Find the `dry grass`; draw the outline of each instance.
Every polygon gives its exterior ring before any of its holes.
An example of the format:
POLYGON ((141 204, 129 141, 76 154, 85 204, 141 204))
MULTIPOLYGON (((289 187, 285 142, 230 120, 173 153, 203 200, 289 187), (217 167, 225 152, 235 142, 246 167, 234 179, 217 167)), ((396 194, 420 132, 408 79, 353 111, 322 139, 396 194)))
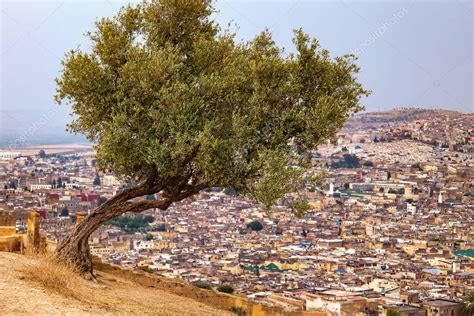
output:
POLYGON ((44 253, 40 254, 31 254, 27 255, 28 259, 24 261, 20 268, 21 275, 25 280, 42 288, 47 291, 58 294, 65 298, 70 298, 92 306, 101 308, 111 312, 116 312, 116 309, 107 297, 100 295, 93 295, 103 291, 106 286, 102 285, 86 280, 72 263, 58 261, 52 253, 44 253))
POLYGON ((55 293, 67 298, 72 298, 88 305, 107 309, 113 311, 114 309, 108 300, 99 295, 94 295, 94 290, 99 290, 105 287, 84 279, 72 263, 57 261, 53 254, 49 253, 41 254, 28 255, 28 260, 24 261, 20 269, 24 279, 29 282, 39 286, 47 291, 55 293))
MULTIPOLYGON (((72 265, 59 262, 50 254, 19 256, 15 264, 20 279, 30 283, 35 288, 40 288, 44 290, 43 295, 50 297, 60 297, 69 307, 80 308, 97 315, 122 315, 126 314, 147 315, 187 315, 205 316, 213 315, 219 316, 231 314, 226 311, 214 308, 188 298, 175 295, 153 287, 141 285, 132 280, 102 271, 97 272, 97 282, 90 281, 83 278, 72 265)), ((55 302, 51 308, 59 308, 55 302)), ((15 295, 20 296, 23 295, 17 291, 15 295)), ((26 310, 33 311, 32 307, 26 310)), ((0 277, 2 270, 0 265, 0 277)))
POLYGON ((22 274, 25 279, 39 285, 43 288, 62 295, 66 297, 70 297, 78 299, 84 299, 80 290, 84 281, 80 276, 74 265, 57 261, 52 254, 40 254, 36 255, 30 255, 30 260, 24 261, 21 270, 22 274))

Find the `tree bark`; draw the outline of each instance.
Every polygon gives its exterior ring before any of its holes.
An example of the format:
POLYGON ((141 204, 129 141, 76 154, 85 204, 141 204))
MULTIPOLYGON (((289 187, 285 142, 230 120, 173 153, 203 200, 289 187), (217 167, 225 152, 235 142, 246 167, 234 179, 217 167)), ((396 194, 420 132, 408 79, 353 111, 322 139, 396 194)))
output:
POLYGON ((192 186, 181 183, 173 185, 172 195, 169 195, 159 200, 129 201, 135 198, 161 191, 166 185, 157 180, 157 176, 137 186, 130 188, 118 194, 108 201, 95 209, 78 224, 73 229, 68 235, 60 241, 55 251, 55 255, 58 260, 74 265, 80 273, 84 274, 89 273, 93 275, 93 269, 90 248, 88 243, 90 235, 98 228, 111 219, 127 212, 132 212, 139 213, 148 209, 157 208, 165 210, 174 202, 178 201, 197 193, 206 186, 204 184, 192 186))
MULTIPOLYGON (((121 192, 102 205, 93 210, 89 215, 85 217, 81 223, 77 224, 69 234, 60 241, 55 251, 55 255, 58 260, 72 264, 82 273, 88 272, 92 274, 93 272, 92 262, 88 240, 91 234, 99 227, 111 219, 133 209, 133 205, 141 202, 133 203, 128 201, 134 198, 148 194, 159 192, 164 185, 154 170, 148 179, 142 183, 121 192)), ((156 207, 160 207, 160 205, 147 207, 149 208, 156 207)), ((160 201, 150 201, 154 203, 160 201)))
POLYGON ((82 273, 93 272, 92 263, 88 241, 91 234, 101 225, 105 223, 117 214, 120 215, 121 207, 112 203, 112 205, 106 205, 106 202, 104 205, 96 209, 90 214, 84 218, 82 222, 76 225, 70 233, 65 238, 61 240, 56 249, 55 253, 57 258, 73 265, 82 273))
POLYGON ((73 265, 82 273, 93 273, 92 259, 90 253, 90 248, 88 243, 90 235, 98 228, 114 217, 121 215, 127 212, 134 212, 139 213, 151 208, 159 208, 163 210, 167 208, 171 204, 171 200, 167 199, 152 201, 129 202, 113 203, 106 203, 96 209, 83 219, 81 223, 77 224, 74 228, 58 245, 55 252, 56 257, 61 261, 69 263, 73 265))

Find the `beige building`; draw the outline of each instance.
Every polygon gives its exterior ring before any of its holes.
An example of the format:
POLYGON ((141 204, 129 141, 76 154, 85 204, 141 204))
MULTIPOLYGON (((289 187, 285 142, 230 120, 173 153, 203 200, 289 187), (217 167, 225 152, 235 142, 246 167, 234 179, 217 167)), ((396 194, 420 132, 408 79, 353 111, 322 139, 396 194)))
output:
POLYGON ((382 311, 381 316, 386 316, 388 312, 392 311, 393 312, 398 312, 400 316, 425 316, 426 314, 425 310, 421 308, 413 306, 407 305, 396 305, 388 304, 382 306, 382 311))
POLYGON ((460 316, 461 314, 462 304, 455 302, 443 300, 436 300, 423 303, 423 306, 426 311, 426 316, 460 316))

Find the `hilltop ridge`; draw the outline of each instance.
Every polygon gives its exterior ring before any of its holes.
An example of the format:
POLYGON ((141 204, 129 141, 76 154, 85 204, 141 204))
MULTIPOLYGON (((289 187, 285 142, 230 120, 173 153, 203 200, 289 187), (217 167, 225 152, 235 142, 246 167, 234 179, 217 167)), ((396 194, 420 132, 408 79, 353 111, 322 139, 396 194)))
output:
POLYGON ((217 309, 183 296, 179 296, 163 290, 144 286, 127 278, 121 277, 108 272, 98 271, 98 279, 97 283, 85 280, 77 276, 70 276, 74 279, 74 296, 67 295, 67 289, 64 289, 64 293, 58 293, 30 281, 23 268, 34 263, 36 259, 13 253, 0 252, 0 290, 2 297, 0 308, 2 315, 34 314, 43 315, 70 315, 89 314, 112 315, 116 314, 169 315, 231 315, 231 313, 226 311, 217 309))
POLYGON ((463 118, 472 120, 474 119, 474 115, 459 112, 451 110, 441 109, 404 108, 395 108, 387 111, 367 112, 358 114, 350 118, 347 122, 345 128, 356 128, 360 127, 369 128, 369 127, 378 128, 387 123, 409 123, 418 120, 424 120, 435 119, 441 117, 445 117, 453 119, 456 118, 463 118))

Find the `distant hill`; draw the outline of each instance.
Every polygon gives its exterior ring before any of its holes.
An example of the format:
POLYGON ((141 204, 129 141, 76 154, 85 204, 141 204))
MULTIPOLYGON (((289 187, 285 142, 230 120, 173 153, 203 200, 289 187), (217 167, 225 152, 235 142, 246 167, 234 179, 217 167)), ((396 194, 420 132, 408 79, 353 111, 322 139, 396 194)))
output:
POLYGON ((16 149, 34 145, 44 145, 67 144, 75 143, 78 144, 87 144, 89 143, 83 135, 79 135, 69 134, 65 132, 61 132, 56 134, 52 133, 41 133, 34 131, 30 133, 27 130, 19 132, 17 131, 4 131, 0 126, 0 149, 7 149, 16 150, 16 149))
MULTIPOLYGON (((362 130, 366 129, 373 130, 381 128, 385 128, 400 124, 405 124, 421 120, 435 120, 440 118, 453 120, 457 119, 461 122, 462 126, 474 126, 474 114, 466 114, 456 111, 441 109, 401 108, 396 108, 391 110, 383 112, 367 112, 355 115, 348 120, 344 127, 342 132, 362 130)), ((73 144, 87 144, 89 143, 83 135, 70 134, 64 131, 64 127, 44 130, 43 128, 30 133, 27 127, 20 129, 8 129, 0 123, 0 149, 8 149, 9 147, 13 149, 35 145, 73 144)))
POLYGON ((369 112, 358 114, 348 120, 344 128, 345 129, 353 129, 357 130, 362 129, 370 129, 385 128, 394 125, 411 123, 420 120, 435 120, 441 118, 453 120, 454 119, 460 119, 463 121, 474 121, 474 114, 466 114, 450 110, 438 109, 401 108, 398 108, 383 112, 369 112))

